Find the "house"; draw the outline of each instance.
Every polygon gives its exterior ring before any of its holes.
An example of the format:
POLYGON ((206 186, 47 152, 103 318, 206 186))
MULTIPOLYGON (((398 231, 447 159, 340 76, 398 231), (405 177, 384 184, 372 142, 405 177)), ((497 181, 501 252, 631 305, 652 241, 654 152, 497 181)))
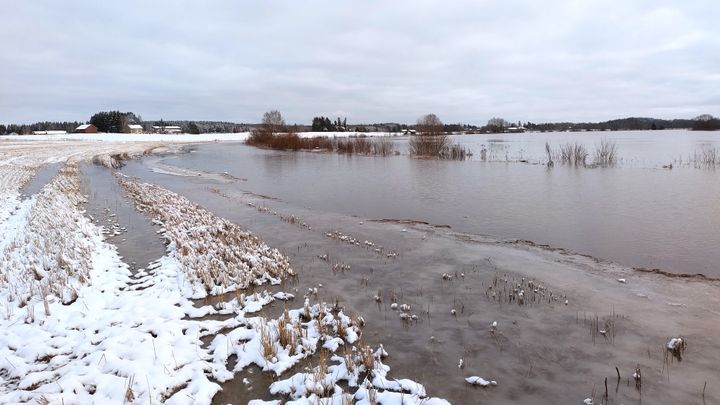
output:
POLYGON ((67 131, 63 130, 45 130, 41 131, 33 131, 33 134, 36 135, 54 135, 67 134, 67 131))
POLYGON ((75 133, 97 133, 98 131, 96 126, 92 124, 85 124, 79 126, 75 129, 75 133))
POLYGON ((130 134, 142 134, 144 129, 142 125, 136 124, 129 124, 128 126, 130 134))
POLYGON ((510 127, 506 128, 506 132, 511 133, 523 133, 527 130, 522 126, 518 127, 512 126, 514 127, 510 127))
POLYGON ((153 132, 159 134, 178 134, 182 133, 182 131, 181 127, 177 126, 153 126, 153 132))

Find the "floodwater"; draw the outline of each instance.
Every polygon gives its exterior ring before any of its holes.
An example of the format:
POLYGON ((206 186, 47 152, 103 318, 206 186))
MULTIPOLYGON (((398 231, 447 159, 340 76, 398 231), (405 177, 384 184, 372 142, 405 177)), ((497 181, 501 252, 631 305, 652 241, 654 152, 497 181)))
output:
MULTIPOLYGON (((287 256, 300 278, 277 287, 301 296, 309 288, 318 288, 317 301, 335 303, 366 319, 363 342, 375 346, 382 343, 390 355, 385 362, 392 367, 391 378, 410 378, 425 385, 429 394, 460 404, 483 403, 577 403, 594 396, 597 403, 712 403, 718 400, 719 297, 716 283, 678 279, 632 271, 607 263, 597 263, 589 258, 517 244, 498 243, 495 239, 458 231, 459 225, 429 217, 436 206, 473 210, 463 193, 446 186, 439 191, 422 190, 422 184, 458 184, 455 178, 468 169, 496 187, 504 182, 493 178, 508 172, 505 188, 518 188, 514 181, 538 188, 524 176, 549 176, 558 193, 574 194, 560 189, 586 181, 603 182, 601 175, 608 170, 618 170, 613 178, 622 179, 623 167, 611 169, 580 169, 556 168, 549 172, 544 166, 510 163, 417 161, 403 156, 388 158, 351 157, 310 153, 280 153, 226 144, 197 146, 190 154, 128 162, 121 172, 172 190, 252 232, 287 256), (527 285, 529 279, 548 288, 543 298, 520 305, 503 298, 517 284, 527 285), (681 362, 666 356, 664 346, 668 337, 680 335, 691 343, 681 362), (399 304, 409 304, 419 320, 405 323, 390 306, 394 296, 399 304), (372 221, 372 218, 410 218, 453 225, 452 229, 421 224, 372 221), (469 386, 463 378, 473 375, 498 381, 498 386, 485 389, 469 386), (341 232, 360 241, 360 245, 349 244, 327 236, 327 232, 341 232), (631 376, 638 366, 644 378, 639 388, 631 376), (349 265, 348 271, 332 271, 335 263, 349 265), (171 164, 186 168, 173 175, 171 164), (607 378, 609 400, 602 399, 607 378), (380 304, 374 300, 376 293, 384 298, 380 304), (413 203, 408 193, 422 201, 413 203), (622 376, 618 381, 615 366, 622 376)), ((266 386, 276 378, 251 368, 225 383, 215 403, 243 403, 256 398, 272 399, 266 386)), ((712 172, 687 168, 686 177, 710 176, 712 172)), ((288 304, 292 308, 303 306, 301 297, 288 304)), ((276 303, 267 312, 280 312, 283 303, 276 303)), ((318 364, 316 357, 295 369, 318 364)), ((442 208, 443 215, 453 219, 452 209, 442 208)), ((496 203, 499 219, 507 209, 496 203)), ((472 217, 484 218, 479 208, 472 217)))
MULTIPOLYGON (((277 198, 293 206, 371 219, 406 219, 451 226, 455 231, 501 239, 520 239, 553 246, 634 267, 654 268, 677 273, 699 273, 720 278, 720 250, 716 248, 720 242, 720 175, 716 170, 695 166, 693 157, 704 149, 720 147, 720 139, 714 133, 683 131, 634 131, 624 132, 495 134, 452 137, 474 153, 468 161, 443 161, 411 159, 404 155, 387 157, 350 156, 323 153, 267 151, 238 144, 207 144, 194 147, 192 153, 166 157, 161 163, 202 172, 226 173, 247 180, 231 187, 236 191, 245 191, 277 198), (592 168, 557 165, 552 168, 545 167, 545 142, 556 150, 561 144, 578 141, 586 146, 590 155, 603 138, 615 142, 618 149, 618 162, 614 167, 592 168), (487 161, 480 161, 482 147, 487 150, 487 161), (673 163, 673 169, 662 168, 673 163)), ((393 138, 399 150, 406 149, 407 138, 393 138)))

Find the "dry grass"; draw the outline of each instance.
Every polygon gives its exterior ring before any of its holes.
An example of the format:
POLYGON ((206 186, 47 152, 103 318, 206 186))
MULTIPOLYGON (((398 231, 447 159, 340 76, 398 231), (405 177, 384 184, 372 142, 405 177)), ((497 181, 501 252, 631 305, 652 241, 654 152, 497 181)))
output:
POLYGON ((362 365, 364 366, 367 373, 371 373, 375 368, 375 358, 373 350, 370 346, 363 346, 359 349, 360 355, 362 365))
POLYGON ((263 323, 260 328, 260 336, 262 348, 262 353, 263 357, 267 360, 271 360, 272 358, 276 357, 277 353, 275 345, 275 339, 270 328, 267 324, 263 323))
POLYGON ((588 155, 587 149, 581 144, 577 142, 572 143, 567 143, 560 146, 560 161, 564 164, 569 164, 578 166, 582 165, 582 166, 586 165, 586 162, 588 155))
POLYGON ((261 284, 273 278, 282 278, 295 275, 287 260, 275 249, 271 249, 258 238, 242 229, 236 225, 216 216, 203 208, 172 192, 157 186, 132 180, 124 176, 118 175, 119 182, 135 202, 138 209, 152 215, 165 229, 164 237, 170 243, 169 250, 180 263, 190 280, 201 283, 210 294, 217 294, 233 290, 246 288, 252 284, 261 284))
POLYGON ((383 156, 387 156, 395 154, 395 144, 390 140, 386 138, 382 137, 373 140, 372 145, 373 155, 383 156))
POLYGON ((297 342, 296 327, 292 322, 289 315, 287 307, 282 317, 278 321, 278 339, 280 346, 289 350, 290 355, 294 355, 296 351, 297 342))
POLYGON ((608 166, 616 164, 617 154, 617 144, 613 141, 606 139, 602 139, 599 145, 595 145, 594 154, 594 161, 596 165, 604 166, 608 166))
POLYGON ((440 158, 450 160, 465 160, 469 154, 468 150, 464 147, 458 144, 451 144, 444 150, 440 153, 440 158))
MULTIPOLYGON (((80 184, 77 165, 69 164, 61 169, 56 177, 37 194, 37 199, 27 215, 27 223, 23 230, 15 234, 6 246, 0 262, 0 285, 10 291, 9 298, 21 307, 33 300, 42 301, 47 315, 49 311, 48 295, 58 296, 63 303, 70 303, 77 298, 76 288, 87 282, 92 265, 91 260, 94 244, 90 237, 90 230, 86 225, 79 208, 84 199, 80 192, 80 184)), ((29 314, 27 319, 34 319, 34 314, 29 314)))
POLYGON ((553 155, 553 154, 552 150, 548 142, 545 143, 545 148, 547 159, 547 166, 550 167, 554 166, 553 155))
POLYGON ((427 135, 419 134, 411 137, 409 143, 409 153, 414 156, 423 157, 430 157, 439 158, 451 145, 451 141, 448 135, 443 134, 431 135, 427 135))
POLYGON ((699 151, 695 151, 692 159, 693 165, 697 168, 712 168, 720 164, 720 150, 717 148, 708 147, 704 147, 699 151))
POLYGON ((132 387, 134 383, 134 375, 128 379, 128 380, 125 392, 124 399, 124 403, 130 403, 134 402, 135 398, 135 395, 133 391, 132 387))

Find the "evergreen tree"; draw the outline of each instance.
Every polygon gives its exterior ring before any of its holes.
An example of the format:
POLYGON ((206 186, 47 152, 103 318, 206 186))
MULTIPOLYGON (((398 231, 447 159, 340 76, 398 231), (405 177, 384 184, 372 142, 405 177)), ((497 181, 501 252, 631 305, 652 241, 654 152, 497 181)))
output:
POLYGON ((191 122, 187 125, 187 129, 186 132, 190 134, 200 134, 200 130, 195 122, 191 122))

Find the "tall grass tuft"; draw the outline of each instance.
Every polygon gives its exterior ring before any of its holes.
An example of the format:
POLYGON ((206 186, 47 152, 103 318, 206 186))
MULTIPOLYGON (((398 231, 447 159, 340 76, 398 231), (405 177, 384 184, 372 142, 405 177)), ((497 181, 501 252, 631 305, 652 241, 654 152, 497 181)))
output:
POLYGON ((560 146, 560 159, 563 164, 570 164, 578 166, 580 165, 585 166, 588 155, 587 149, 581 144, 577 142, 572 143, 567 143, 560 146))
POLYGON ((606 139, 602 139, 599 145, 595 145, 594 154, 595 165, 608 166, 616 164, 617 152, 617 144, 613 141, 606 139))
POLYGON ((696 168, 702 167, 709 168, 714 167, 720 163, 720 150, 717 148, 707 147, 703 147, 699 152, 697 151, 694 152, 693 161, 696 168))
POLYGON ((452 144, 440 153, 440 159, 457 160, 465 160, 468 154, 468 150, 464 147, 458 144, 452 144))
POLYGON ((395 153, 395 146, 393 142, 385 137, 381 137, 373 140, 372 145, 372 154, 380 156, 387 156, 391 155, 395 153))
POLYGON ((550 167, 554 166, 553 155, 551 148, 548 142, 546 142, 545 145, 545 149, 547 157, 547 166, 550 167))

